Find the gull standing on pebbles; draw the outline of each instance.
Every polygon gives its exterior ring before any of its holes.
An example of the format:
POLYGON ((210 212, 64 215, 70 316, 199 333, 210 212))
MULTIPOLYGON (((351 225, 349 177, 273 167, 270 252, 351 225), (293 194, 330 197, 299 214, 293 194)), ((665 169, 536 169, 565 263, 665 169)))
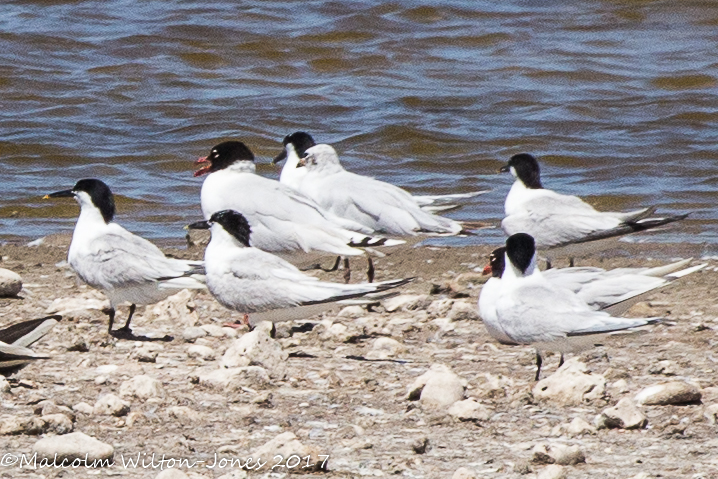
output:
POLYGON ((347 256, 364 255, 363 247, 392 246, 405 243, 401 240, 368 236, 372 230, 356 222, 344 219, 324 210, 312 200, 275 180, 263 177, 255 173, 254 155, 244 143, 237 141, 227 141, 214 146, 206 158, 200 158, 197 163, 209 163, 195 172, 194 177, 209 173, 202 185, 201 194, 201 206, 204 217, 208 220, 215 212, 230 209, 244 214, 252 229, 251 245, 257 248, 290 259, 301 259, 311 252, 347 256))
POLYGON ((595 241, 618 237, 636 232, 650 229, 684 219, 687 215, 660 217, 652 217, 657 207, 651 207, 629 212, 599 212, 576 196, 563 195, 544 188, 541 182, 538 162, 531 154, 519 154, 513 156, 507 164, 501 168, 499 172, 510 172, 516 179, 505 200, 505 217, 501 224, 504 231, 508 236, 520 232, 529 234, 535 239, 538 250, 555 250, 561 247, 565 252, 589 250, 595 241))
POLYGON ((597 336, 635 328, 658 322, 660 318, 617 318, 604 311, 596 311, 571 290, 556 286, 549 282, 536 266, 536 252, 534 239, 529 234, 519 233, 509 237, 506 242, 505 267, 499 286, 481 290, 480 303, 482 318, 488 318, 491 324, 487 329, 498 341, 507 344, 531 345, 535 347, 537 369, 535 380, 540 378, 543 351, 557 351, 561 353, 561 366, 564 353, 578 350, 592 346, 597 336))
MULTIPOLYGON (((553 285, 571 290, 595 310, 602 310, 614 315, 620 315, 636 303, 657 290, 706 267, 707 263, 689 267, 692 258, 661 266, 650 268, 618 268, 610 270, 594 267, 580 267, 554 268, 542 271, 543 277, 553 285)), ((484 270, 484 274, 491 274, 492 278, 485 284, 489 286, 488 291, 499 286, 505 267, 505 246, 494 250, 489 256, 490 263, 484 270)), ((495 295, 487 293, 484 297, 484 305, 495 295)), ((484 308, 490 316, 491 308, 484 306, 484 308)))
POLYGON ((115 213, 115 205, 112 193, 105 183, 96 179, 82 179, 71 189, 49 194, 45 198, 73 197, 79 204, 81 209, 74 231, 68 255, 68 263, 83 281, 92 287, 102 291, 110 301, 108 333, 131 336, 130 323, 137 305, 154 304, 183 289, 206 289, 203 280, 204 269, 201 262, 167 258, 159 248, 150 242, 128 231, 113 221, 115 213), (125 301, 130 303, 129 314, 125 325, 117 331, 112 330, 116 308, 125 301))
POLYGON ((339 216, 359 223, 378 233, 402 236, 415 235, 419 233, 434 233, 454 235, 464 232, 462 223, 423 211, 409 193, 391 184, 347 171, 341 165, 336 151, 330 145, 319 144, 307 149, 298 166, 307 168, 307 175, 301 180, 299 191, 314 200, 323 208, 339 216))
MULTIPOLYGON (((285 160, 285 163, 281 171, 279 181, 298 191, 301 182, 308 170, 304 168, 297 168, 301 159, 305 156, 306 150, 316 145, 315 141, 311 135, 303 131, 299 131, 286 136, 283 141, 284 150, 273 159, 273 165, 285 160)), ((411 195, 415 202, 426 211, 435 212, 457 208, 459 206, 445 203, 458 199, 469 199, 488 192, 491 190, 481 190, 472 192, 441 195, 411 195)))
POLYGON ((330 308, 336 303, 345 304, 363 304, 375 302, 379 299, 371 295, 408 283, 410 279, 393 280, 375 283, 346 284, 323 282, 302 272, 293 265, 279 257, 250 245, 251 227, 243 215, 233 210, 223 210, 212 214, 208 221, 197 222, 188 226, 193 229, 211 229, 211 239, 205 251, 205 265, 207 273, 207 286, 216 299, 226 307, 245 314, 245 320, 255 324, 264 320, 277 322, 308 317, 330 308))

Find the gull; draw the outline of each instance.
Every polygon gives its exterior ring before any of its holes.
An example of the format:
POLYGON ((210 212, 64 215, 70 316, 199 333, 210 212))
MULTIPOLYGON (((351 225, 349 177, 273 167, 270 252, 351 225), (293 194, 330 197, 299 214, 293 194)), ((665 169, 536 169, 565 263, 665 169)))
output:
MULTIPOLYGON (((606 311, 613 315, 621 314, 653 292, 706 267, 707 263, 686 267, 691 263, 692 257, 662 266, 650 268, 618 268, 610 270, 594 267, 551 268, 542 272, 545 279, 554 285, 571 290, 587 303, 592 309, 606 311)), ((490 264, 484 269, 484 273, 493 275, 486 284, 489 285, 484 301, 490 301, 492 288, 497 288, 505 268, 505 246, 494 250, 489 257, 490 264)), ((485 306, 488 315, 492 308, 485 306)), ((495 324, 490 317, 489 322, 495 324)))
POLYGON ((376 302, 377 298, 374 294, 406 284, 412 279, 393 280, 376 283, 344 284, 321 281, 302 272, 286 260, 250 245, 251 227, 244 215, 232 210, 223 210, 212 214, 209 220, 194 223, 188 226, 193 229, 211 229, 211 239, 205 251, 205 262, 208 289, 221 305, 244 314, 252 325, 264 320, 276 322, 302 318, 316 314, 330 308, 335 304, 356 304, 376 302))
POLYGON ((433 233, 456 235, 464 231, 461 223, 423 211, 409 193, 391 184, 368 177, 349 172, 343 168, 333 147, 325 144, 318 144, 306 150, 298 166, 307 168, 307 173, 300 183, 299 191, 317 202, 320 206, 337 215, 359 223, 378 233, 401 236, 415 235, 419 233, 433 233))
MULTIPOLYGON (((283 140, 284 150, 273 159, 273 164, 285 161, 278 181, 298 191, 301 182, 308 170, 304 168, 297 168, 302 157, 304 157, 307 149, 317 145, 311 134, 302 131, 298 131, 286 136, 283 140)), ((468 199, 488 192, 491 190, 481 190, 472 192, 440 195, 411 195, 415 202, 426 211, 432 212, 445 211, 459 206, 444 203, 458 199, 468 199)))
POLYGON ((485 294, 494 294, 493 301, 484 301, 484 305, 494 309, 489 311, 481 309, 482 313, 495 320, 494 327, 487 329, 491 335, 494 330, 501 332, 496 339, 500 342, 510 340, 508 344, 531 345, 535 348, 537 369, 535 380, 540 378, 543 351, 557 351, 561 353, 561 366, 564 353, 579 350, 593 345, 597 336, 628 330, 658 322, 660 318, 617 318, 604 311, 596 311, 571 290, 551 284, 536 266, 536 251, 534 239, 529 234, 519 233, 511 236, 506 240, 505 269, 500 281, 500 287, 486 292, 482 290, 481 297, 485 294))
MULTIPOLYGON (((346 257, 364 255, 366 251, 359 249, 404 244, 403 240, 369 236, 372 230, 356 222, 339 217, 325 210, 308 197, 277 181, 257 175, 253 152, 243 143, 238 141, 227 141, 214 146, 207 157, 198 159, 197 164, 209 163, 194 173, 196 177, 209 173, 201 187, 201 208, 206 221, 215 212, 230 209, 237 211, 244 215, 252 229, 251 245, 293 261, 308 258, 308 253, 321 254, 332 254, 346 257)), ((368 257, 369 267, 368 274, 371 282, 374 270, 372 260, 368 257)), ((345 257, 346 275, 349 275, 348 262, 345 257)))
POLYGON ((110 301, 108 333, 132 335, 129 325, 137 305, 154 304, 183 289, 205 289, 201 274, 205 273, 201 262, 167 258, 159 248, 147 240, 128 231, 113 221, 115 210, 114 199, 109 187, 102 181, 95 179, 82 179, 77 182, 73 188, 46 195, 46 198, 73 197, 79 204, 81 209, 74 231, 68 255, 68 262, 77 275, 88 285, 103 292, 110 301), (130 303, 129 314, 124 326, 116 331, 112 330, 116 308, 125 301, 130 303))
POLYGON ((8 377, 21 369, 31 362, 40 359, 47 359, 49 356, 36 353, 28 347, 33 344, 49 332, 62 318, 58 314, 37 319, 20 321, 0 328, 0 375, 8 377))
POLYGON ((504 232, 509 235, 521 232, 529 234, 534 237, 538 250, 556 250, 560 248, 566 253, 590 250, 592 246, 601 248, 595 242, 653 228, 684 219, 687 215, 652 217, 657 207, 650 207, 628 212, 599 212, 576 196, 563 195, 543 187, 540 177, 540 170, 538 162, 531 154, 524 154, 513 155, 507 165, 501 167, 500 172, 510 172, 516 179, 505 200, 505 217, 501 223, 504 232))

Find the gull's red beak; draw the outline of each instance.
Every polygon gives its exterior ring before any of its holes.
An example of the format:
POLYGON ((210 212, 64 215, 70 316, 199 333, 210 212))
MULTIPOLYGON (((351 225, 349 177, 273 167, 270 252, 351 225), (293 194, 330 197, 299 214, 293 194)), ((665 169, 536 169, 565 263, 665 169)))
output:
POLYGON ((208 157, 201 157, 196 160, 195 164, 210 163, 210 164, 199 169, 195 171, 193 175, 194 177, 198 177, 208 173, 211 167, 211 162, 206 158, 208 157))
POLYGON ((482 274, 483 276, 492 274, 492 268, 490 264, 483 269, 482 274))

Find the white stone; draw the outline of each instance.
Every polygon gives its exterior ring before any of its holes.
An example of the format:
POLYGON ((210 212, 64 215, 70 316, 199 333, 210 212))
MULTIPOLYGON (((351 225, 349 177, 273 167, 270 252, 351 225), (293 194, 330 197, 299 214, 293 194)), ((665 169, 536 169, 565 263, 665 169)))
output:
POLYGON ((152 322, 159 321, 168 321, 175 325, 194 326, 200 321, 196 310, 196 306, 192 300, 193 293, 186 289, 181 291, 152 306, 147 308, 145 315, 148 321, 152 322))
POLYGON ((537 475, 537 479, 566 479, 567 475, 566 471, 564 467, 556 464, 550 464, 541 470, 537 475))
POLYGON ((383 303, 384 309, 388 312, 393 312, 401 309, 407 311, 421 308, 425 304, 428 299, 428 295, 421 295, 403 294, 405 295, 400 295, 387 299, 383 303))
POLYGON ((565 432, 570 436, 579 436, 585 434, 596 434, 596 427, 592 425, 580 417, 575 417, 569 424, 565 426, 565 432))
POLYGON ((718 404, 712 404, 705 407, 703 414, 710 424, 716 424, 718 416, 718 404))
POLYGON ((11 387, 9 382, 7 381, 5 377, 0 376, 0 393, 8 393, 11 391, 11 387))
POLYGON ((54 300, 45 311, 46 314, 59 314, 63 316, 79 311, 84 311, 95 310, 99 311, 108 310, 110 306, 109 300, 94 290, 90 290, 77 296, 72 297, 58 298, 54 300))
POLYGON ((69 462, 75 459, 87 459, 90 464, 94 461, 111 460, 114 455, 114 448, 110 445, 102 442, 81 432, 75 432, 59 436, 52 436, 41 439, 33 446, 32 451, 38 455, 38 459, 45 458, 49 460, 53 460, 56 454, 59 462, 66 458, 69 462))
POLYGON ((372 344, 371 349, 367 352, 366 357, 368 359, 386 359, 397 356, 406 351, 405 346, 395 339, 384 337, 379 337, 372 344))
POLYGON ((119 392, 121 396, 128 396, 146 400, 147 399, 157 397, 162 397, 164 393, 161 382, 156 379, 146 375, 141 375, 133 377, 129 380, 122 383, 119 392))
POLYGON ((633 429, 641 428, 645 426, 647 422, 646 416, 639 410, 630 398, 624 398, 617 403, 614 407, 604 410, 596 419, 595 423, 598 428, 610 428, 633 429))
POLYGON ((548 444, 544 443, 535 445, 532 451, 533 455, 532 462, 540 464, 548 464, 573 465, 585 462, 585 455, 578 445, 569 446, 564 444, 556 443, 548 444))
MULTIPOLYGON (((304 445, 299 441, 294 433, 290 432, 285 432, 280 434, 260 447, 252 453, 252 457, 272 457, 279 455, 285 458, 296 455, 302 458, 310 456, 310 463, 317 464, 319 467, 324 459, 318 457, 319 452, 315 448, 304 445)), ((308 468, 304 470, 308 472, 312 469, 308 468)))
POLYGON ((470 302, 466 300, 456 300, 447 315, 448 318, 453 321, 472 320, 479 320, 478 307, 474 302, 470 302))
POLYGON ((72 432, 73 428, 73 422, 64 414, 58 413, 56 414, 43 415, 41 418, 45 424, 44 428, 45 432, 51 432, 59 435, 63 435, 72 432))
POLYGON ((188 475, 180 469, 174 468, 170 468, 162 471, 156 476, 156 479, 190 479, 188 475))
POLYGON ((191 326, 193 327, 185 328, 182 334, 183 338, 186 342, 193 342, 198 339, 207 336, 208 334, 206 330, 200 327, 196 326, 191 326))
POLYGON ((417 378, 408 389, 408 399, 413 400, 419 399, 423 405, 432 408, 444 408, 449 406, 455 402, 463 399, 464 393, 464 385, 460 378, 446 366, 441 364, 433 364, 427 372, 417 378))
POLYGON ((72 407, 73 411, 83 414, 88 415, 92 415, 94 412, 94 407, 91 405, 85 402, 80 402, 72 407))
POLYGON ((246 366, 248 367, 230 368, 223 368, 215 370, 199 375, 199 383, 200 385, 227 391, 238 391, 245 387, 259 389, 267 387, 271 384, 271 380, 266 370, 259 366, 246 366))
POLYGON ((22 289, 22 278, 16 273, 7 269, 0 268, 0 297, 10 297, 17 296, 22 289))
POLYGON ((451 309, 454 302, 454 299, 439 299, 431 302, 431 303, 427 308, 427 313, 432 316, 437 317, 443 317, 447 315, 451 309))
POLYGON ((478 477, 474 471, 467 468, 461 467, 455 471, 451 479, 478 479, 478 477))
POLYGON ((37 414, 42 416, 56 414, 63 414, 69 418, 71 422, 74 422, 76 418, 72 410, 66 406, 58 405, 51 400, 45 400, 37 404, 34 411, 36 415, 37 414))
POLYGON ((365 309, 358 305, 350 305, 352 306, 347 306, 340 310, 337 316, 344 318, 358 318, 363 316, 367 313, 365 309))
POLYGON ((249 366, 260 366, 265 369, 272 379, 281 379, 286 376, 288 355, 282 348, 279 342, 270 337, 270 333, 273 328, 273 324, 265 321, 261 323, 252 331, 233 341, 231 345, 221 359, 221 366, 227 368, 233 368, 249 366))
POLYGON ((211 347, 196 344, 192 344, 187 349, 187 353, 190 358, 197 358, 205 360, 214 360, 216 356, 216 352, 211 347))
POLYGON ((486 421, 490 419, 493 414, 487 407, 471 398, 460 401, 457 401, 449 407, 448 412, 450 415, 462 421, 486 421))
POLYGON ((207 332, 208 335, 212 337, 225 337, 225 328, 218 325, 212 324, 205 324, 200 326, 200 328, 207 332))
POLYGON ((94 406, 93 410, 94 414, 101 415, 109 415, 119 417, 127 414, 130 409, 130 405, 114 394, 107 394, 100 396, 94 406))
POLYGON ((564 406, 572 405, 576 406, 595 399, 601 398, 605 394, 606 379, 601 375, 588 374, 586 365, 575 358, 571 358, 552 375, 536 383, 532 391, 535 398, 539 400, 551 401, 553 403, 564 406))
POLYGON ((200 420, 201 416, 200 413, 186 406, 172 406, 168 411, 170 415, 178 420, 182 424, 193 424, 200 420))
POLYGON ((640 391, 634 398, 636 403, 646 405, 668 405, 679 404, 696 403, 701 400, 701 393, 698 387, 692 384, 682 381, 671 381, 650 386, 640 391))

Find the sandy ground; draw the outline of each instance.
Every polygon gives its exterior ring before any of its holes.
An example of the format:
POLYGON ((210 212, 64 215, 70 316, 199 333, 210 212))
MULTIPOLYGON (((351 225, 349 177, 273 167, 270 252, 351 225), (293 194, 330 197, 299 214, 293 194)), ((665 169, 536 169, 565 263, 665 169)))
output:
MULTIPOLYGON (((489 337, 478 317, 442 322, 428 305, 439 298, 476 303, 482 281, 478 274, 491 247, 458 248, 417 247, 401 250, 376 260, 377 280, 414 275, 416 281, 402 288, 402 294, 429 295, 416 309, 386 313, 380 305, 362 318, 338 317, 335 312, 277 327, 275 338, 289 355, 287 376, 264 387, 229 392, 196 384, 199 372, 218 368, 219 359, 235 338, 206 336, 194 342, 216 350, 217 360, 204 360, 187 356, 189 344, 182 336, 187 324, 152 318, 150 309, 138 308, 134 331, 172 335, 170 342, 144 342, 112 339, 106 332, 106 315, 93 309, 64 320, 33 348, 52 357, 30 365, 11 378, 12 391, 2 395, 2 414, 30 418, 37 402, 46 399, 71 407, 83 402, 92 406, 103 393, 119 394, 122 383, 140 374, 159 379, 164 393, 148 400, 126 397, 131 413, 118 417, 77 413, 74 428, 113 446, 117 463, 100 475, 155 478, 161 470, 151 467, 123 467, 118 459, 141 455, 207 461, 183 470, 192 477, 245 477, 237 468, 209 469, 215 457, 244 458, 282 432, 293 432, 303 444, 328 457, 326 477, 400 477, 449 478, 462 466, 480 477, 535 477, 547 466, 532 462, 534 445, 545 443, 579 445, 587 461, 563 469, 570 478, 616 478, 643 477, 718 478, 718 427, 703 414, 718 398, 710 389, 718 377, 715 353, 718 306, 715 301, 718 262, 708 259, 710 267, 659 291, 626 314, 665 316, 669 320, 644 334, 615 338, 578 356, 594 374, 604 374, 608 383, 605 396, 570 407, 533 398, 534 353, 530 347, 499 346, 489 337), (572 437, 561 428, 578 416, 590 423, 602 410, 650 385, 672 379, 687 379, 704 389, 703 403, 679 406, 641 406, 649 425, 639 430, 607 429, 572 437), (434 363, 444 364, 466 381, 466 397, 472 397, 492 411, 489 419, 465 422, 407 399, 407 387, 434 363), (385 361, 362 361, 378 337, 384 336, 398 340, 406 349, 385 361), (158 353, 154 362, 143 362, 142 348, 158 353), (190 409, 189 417, 173 413, 179 405, 190 409), (330 328, 333 323, 343 323, 347 328, 330 328)), ((38 247, 7 245, 0 247, 1 265, 22 275, 25 286, 20 299, 0 299, 0 324, 42 316, 54 299, 87 294, 64 262, 70 237, 57 236, 38 247)), ((700 248, 683 245, 620 244, 620 248, 580 260, 579 264, 606 267, 658 265, 678 257, 700 256, 700 248)), ((193 296, 199 323, 220 326, 239 317, 218 305, 206 291, 193 296)), ((98 472, 67 469, 34 469, 0 465, 0 477, 87 477, 98 472)), ((30 453, 39 436, 21 434, 0 436, 2 454, 30 453)), ((267 467, 249 473, 249 477, 285 477, 287 469, 267 467)), ((201 246, 168 252, 186 258, 202 258, 201 246)), ((545 362, 543 378, 555 372, 558 358, 550 355, 545 362)), ((356 260, 353 281, 361 281, 361 262, 356 260)), ((340 273, 320 273, 325 278, 341 281, 340 273)), ((122 325, 126 309, 117 316, 122 325)))

